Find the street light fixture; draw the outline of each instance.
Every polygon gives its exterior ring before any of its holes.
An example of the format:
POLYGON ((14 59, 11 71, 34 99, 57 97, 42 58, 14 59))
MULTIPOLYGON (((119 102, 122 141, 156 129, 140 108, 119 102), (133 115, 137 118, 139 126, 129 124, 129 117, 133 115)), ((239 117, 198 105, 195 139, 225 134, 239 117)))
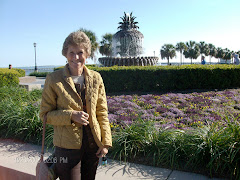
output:
POLYGON ((33 43, 35 51, 35 69, 36 73, 38 70, 37 70, 36 57, 36 43, 33 43))

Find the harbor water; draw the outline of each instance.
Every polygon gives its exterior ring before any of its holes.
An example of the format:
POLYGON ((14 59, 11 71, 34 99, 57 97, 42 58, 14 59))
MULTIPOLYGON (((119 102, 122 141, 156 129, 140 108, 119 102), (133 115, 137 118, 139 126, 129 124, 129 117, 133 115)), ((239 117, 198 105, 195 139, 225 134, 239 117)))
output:
MULTIPOLYGON (((39 72, 53 72, 54 70, 54 68, 56 68, 64 65, 53 66, 55 65, 50 65, 48 66, 37 66, 38 73, 39 72)), ((27 67, 15 67, 17 68, 25 70, 25 75, 27 76, 31 73, 35 71, 35 67, 34 66, 31 66, 27 67)))

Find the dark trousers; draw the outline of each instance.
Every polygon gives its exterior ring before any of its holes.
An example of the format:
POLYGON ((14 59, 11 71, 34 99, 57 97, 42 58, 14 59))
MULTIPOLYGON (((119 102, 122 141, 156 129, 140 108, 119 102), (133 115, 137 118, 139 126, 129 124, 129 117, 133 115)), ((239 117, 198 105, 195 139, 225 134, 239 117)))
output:
POLYGON ((96 153, 98 149, 98 147, 95 142, 91 133, 89 135, 89 130, 87 134, 86 129, 87 128, 91 129, 89 127, 84 127, 83 130, 83 136, 82 145, 81 149, 68 149, 57 147, 55 149, 55 155, 57 159, 56 168, 57 175, 59 176, 60 180, 70 180, 73 178, 71 174, 71 170, 81 161, 81 171, 78 173, 81 173, 81 179, 84 180, 94 180, 95 178, 97 168, 99 160, 99 159, 96 155, 96 153))

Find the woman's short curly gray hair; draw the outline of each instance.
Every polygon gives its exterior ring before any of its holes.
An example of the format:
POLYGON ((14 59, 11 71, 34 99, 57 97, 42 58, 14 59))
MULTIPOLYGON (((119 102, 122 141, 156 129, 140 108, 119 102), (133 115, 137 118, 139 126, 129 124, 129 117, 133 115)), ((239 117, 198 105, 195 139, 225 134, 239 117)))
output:
POLYGON ((69 35, 65 40, 63 44, 62 53, 62 55, 66 57, 69 45, 78 46, 82 45, 85 48, 87 55, 88 58, 91 54, 91 42, 87 35, 82 31, 78 30, 78 31, 73 32, 69 34, 69 35))

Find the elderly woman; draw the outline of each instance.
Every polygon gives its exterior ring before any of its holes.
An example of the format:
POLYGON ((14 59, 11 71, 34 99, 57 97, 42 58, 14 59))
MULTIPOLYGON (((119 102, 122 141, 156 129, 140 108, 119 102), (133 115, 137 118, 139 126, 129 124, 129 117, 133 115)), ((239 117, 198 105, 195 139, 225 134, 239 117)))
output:
POLYGON ((71 171, 81 160, 81 179, 86 180, 91 179, 95 179, 96 171, 99 160, 99 158, 105 156, 108 152, 108 148, 112 146, 112 142, 111 131, 108 118, 108 113, 105 89, 102 78, 99 73, 88 69, 85 65, 86 58, 90 56, 91 50, 91 42, 84 32, 80 31, 77 31, 70 34, 65 40, 63 45, 62 54, 66 57, 68 62, 63 69, 52 73, 47 76, 44 87, 42 97, 42 101, 40 111, 40 116, 42 120, 47 116, 47 124, 53 125, 54 129, 53 143, 55 147, 55 155, 57 158, 56 168, 57 174, 61 180, 71 180, 71 171))

